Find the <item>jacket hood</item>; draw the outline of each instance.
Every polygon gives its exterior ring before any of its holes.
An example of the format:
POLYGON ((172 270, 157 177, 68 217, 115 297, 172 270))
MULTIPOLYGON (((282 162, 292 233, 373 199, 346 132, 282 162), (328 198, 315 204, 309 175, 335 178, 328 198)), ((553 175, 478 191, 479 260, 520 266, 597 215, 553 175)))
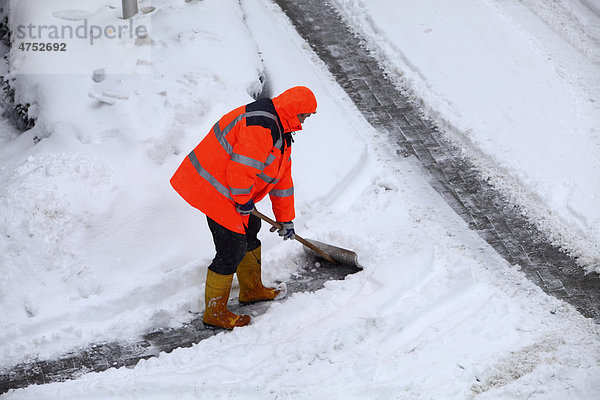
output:
POLYGON ((307 113, 315 113, 317 108, 317 102, 313 93, 309 88, 302 86, 296 86, 285 91, 273 99, 273 103, 283 125, 285 132, 290 132, 302 130, 302 126, 298 118, 298 114, 307 113))

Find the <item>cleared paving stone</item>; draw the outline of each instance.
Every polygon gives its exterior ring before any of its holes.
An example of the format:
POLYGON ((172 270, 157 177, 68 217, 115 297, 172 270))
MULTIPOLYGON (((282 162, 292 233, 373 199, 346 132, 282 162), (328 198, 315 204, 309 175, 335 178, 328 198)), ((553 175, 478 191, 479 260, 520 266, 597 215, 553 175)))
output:
POLYGON ((405 91, 397 89, 377 60, 366 50, 365 41, 348 27, 328 1, 320 0, 274 0, 287 15, 299 33, 321 59, 369 123, 380 132, 387 132, 400 148, 398 154, 402 156, 415 156, 429 174, 431 185, 439 192, 452 208, 500 254, 513 265, 519 265, 527 276, 546 292, 570 303, 585 316, 591 318, 600 324, 600 276, 595 273, 585 274, 575 260, 557 248, 505 198, 480 177, 476 170, 468 161, 461 158, 459 149, 451 145, 441 132, 412 104, 405 91))

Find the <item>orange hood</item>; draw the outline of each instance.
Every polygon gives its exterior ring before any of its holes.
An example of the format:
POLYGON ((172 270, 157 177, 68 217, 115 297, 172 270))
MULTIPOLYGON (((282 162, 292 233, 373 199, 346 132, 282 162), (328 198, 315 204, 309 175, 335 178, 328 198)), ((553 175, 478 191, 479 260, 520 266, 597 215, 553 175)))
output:
POLYGON ((283 125, 285 132, 290 132, 302 130, 302 126, 298 118, 298 114, 307 113, 316 113, 317 102, 313 93, 309 88, 302 86, 296 86, 285 91, 273 99, 273 103, 283 125))

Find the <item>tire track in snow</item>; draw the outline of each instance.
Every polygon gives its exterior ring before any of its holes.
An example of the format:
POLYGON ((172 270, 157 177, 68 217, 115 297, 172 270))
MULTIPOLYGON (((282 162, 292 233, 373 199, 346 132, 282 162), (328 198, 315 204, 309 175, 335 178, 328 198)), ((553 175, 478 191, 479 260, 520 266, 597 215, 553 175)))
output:
POLYGON ((429 176, 431 184, 453 209, 500 254, 513 265, 519 265, 527 276, 547 293, 568 302, 584 315, 600 323, 600 276, 595 273, 585 274, 575 259, 560 251, 502 195, 481 178, 478 172, 469 161, 462 158, 460 150, 450 144, 432 122, 423 117, 421 110, 411 102, 410 95, 396 88, 385 69, 380 66, 376 58, 370 55, 362 38, 347 26, 331 4, 327 1, 307 0, 300 3, 292 0, 275 0, 300 34, 326 65, 340 86, 344 89, 368 122, 376 129, 389 135, 398 145, 398 154, 416 157, 429 176))

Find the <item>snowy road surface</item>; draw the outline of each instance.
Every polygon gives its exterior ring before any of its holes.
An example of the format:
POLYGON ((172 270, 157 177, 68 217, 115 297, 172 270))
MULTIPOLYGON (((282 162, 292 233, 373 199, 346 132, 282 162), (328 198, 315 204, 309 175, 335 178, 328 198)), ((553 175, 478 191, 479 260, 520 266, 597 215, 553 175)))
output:
POLYGON ((587 275, 581 265, 581 259, 575 259, 559 249, 561 245, 552 241, 537 227, 537 220, 532 220, 523 214, 523 208, 516 206, 479 172, 472 162, 464 159, 461 149, 452 145, 434 123, 423 116, 419 106, 400 90, 396 89, 390 75, 382 69, 377 60, 366 50, 361 38, 351 32, 332 8, 324 7, 322 1, 305 1, 301 5, 292 1, 277 0, 302 36, 320 57, 369 123, 379 132, 387 135, 392 143, 398 143, 398 154, 415 157, 426 172, 432 185, 461 217, 512 265, 519 266, 530 279, 548 293, 568 302, 585 316, 600 321, 600 275, 593 273, 587 275))
MULTIPOLYGON (((36 105, 38 123, 30 132, 4 139, 0 153, 0 249, 3 256, 3 274, 0 280, 0 361, 6 366, 28 357, 49 358, 91 342, 131 337, 156 327, 177 326, 189 319, 189 311, 202 312, 203 280, 214 249, 203 216, 188 206, 169 189, 168 179, 181 160, 225 111, 250 101, 264 73, 274 94, 299 83, 313 88, 319 102, 318 112, 295 137, 294 168, 298 230, 311 237, 357 250, 366 270, 314 293, 298 293, 277 304, 251 325, 141 363, 134 369, 115 369, 74 380, 8 392, 3 398, 151 399, 182 398, 315 398, 588 399, 600 397, 600 328, 564 302, 547 295, 503 259, 459 218, 431 187, 418 163, 397 156, 386 138, 367 123, 324 66, 278 8, 266 0, 214 0, 175 2, 153 1, 156 12, 138 17, 137 22, 151 24, 150 39, 136 44, 153 48, 148 60, 125 54, 105 38, 102 57, 81 57, 81 75, 14 75, 23 100, 36 105), (99 103, 88 95, 109 90, 127 94, 111 105, 99 103), (135 73, 111 74, 115 62, 133 68, 135 73), (106 80, 95 83, 91 75, 104 66, 106 80), (44 138, 35 147, 33 136, 44 138)), ((455 32, 483 39, 488 28, 508 30, 523 51, 538 43, 512 26, 504 11, 525 12, 522 4, 510 3, 506 10, 489 1, 450 2, 467 15, 479 15, 478 24, 455 23, 455 32)), ((119 11, 104 0, 84 3, 58 0, 36 8, 16 8, 11 25, 43 20, 77 8, 95 24, 117 24, 119 11)), ((294 273, 302 249, 262 231, 265 280, 285 280, 294 273)), ((588 126, 588 152, 597 149, 596 114, 587 111, 600 100, 589 85, 589 105, 577 85, 571 88, 581 126, 588 126)), ((402 12, 388 1, 385 14, 427 24, 422 32, 454 19, 424 20, 437 14, 429 2, 402 12)), ((361 0, 345 4, 371 10, 370 26, 376 26, 383 2, 361 0)), ((548 91, 564 87, 564 69, 544 69, 548 91)), ((541 157, 536 146, 526 146, 532 157, 521 163, 523 176, 536 175, 528 167, 541 157)), ((406 60, 419 67, 410 54, 405 59, 389 58, 411 83, 406 60)), ((532 68, 540 53, 521 51, 515 59, 532 68)), ((438 100, 416 90, 427 108, 444 111, 438 100)), ((580 166, 584 153, 565 152, 566 165, 580 166)), ((425 50, 433 44, 410 32, 413 48, 425 50)), ((567 61, 574 47, 562 41, 556 55, 567 61)), ((586 205, 566 200, 559 209, 579 212, 586 205)), ((541 20, 532 13, 520 22, 535 27, 541 20)), ((493 103, 493 115, 503 115, 503 103, 493 103)), ((586 188, 574 180, 570 194, 586 188)), ((596 229, 596 219, 579 219, 587 224, 596 229)), ((483 118, 462 120, 478 126, 483 118)), ((580 77, 595 65, 584 64, 580 77)), ((479 141, 484 130, 472 129, 479 141)), ((31 56, 12 52, 14 59, 31 56)), ((483 102, 474 95, 471 106, 483 102)), ((544 141, 544 151, 556 148, 544 141)), ((589 194, 598 189, 592 181, 589 194)))

